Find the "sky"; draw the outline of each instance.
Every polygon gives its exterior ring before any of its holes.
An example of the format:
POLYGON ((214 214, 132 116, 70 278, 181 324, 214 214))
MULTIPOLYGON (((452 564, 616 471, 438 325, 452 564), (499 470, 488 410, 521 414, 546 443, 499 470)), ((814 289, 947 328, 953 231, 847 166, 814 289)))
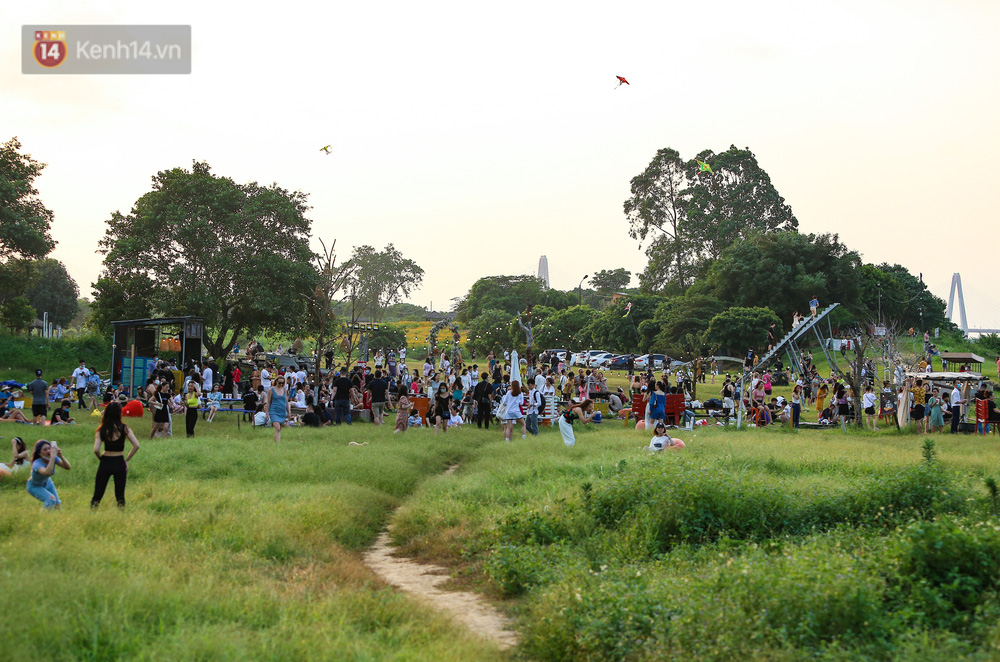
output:
POLYGON ((750 148, 807 233, 835 232, 868 263, 898 263, 923 276, 931 291, 947 300, 953 272, 961 272, 970 326, 1000 327, 994 236, 1000 199, 999 124, 1000 3, 989 0, 742 1, 686 2, 435 2, 219 3, 51 2, 41 1, 0 6, 0 141, 17 135, 25 151, 48 166, 36 183, 42 200, 54 213, 55 252, 88 297, 102 266, 96 245, 112 212, 128 212, 159 171, 206 160, 216 174, 307 192, 314 235, 335 243, 343 259, 357 245, 394 245, 426 270, 423 283, 409 301, 445 311, 482 275, 534 273, 541 254, 547 254, 552 287, 574 289, 584 275, 622 266, 638 274, 647 263, 641 245, 630 237, 623 209, 632 178, 642 172, 659 148, 674 147, 687 159, 704 149, 750 148), (21 74, 21 24, 191 24, 191 75, 35 76, 21 74), (631 83, 615 89, 617 74, 631 83))

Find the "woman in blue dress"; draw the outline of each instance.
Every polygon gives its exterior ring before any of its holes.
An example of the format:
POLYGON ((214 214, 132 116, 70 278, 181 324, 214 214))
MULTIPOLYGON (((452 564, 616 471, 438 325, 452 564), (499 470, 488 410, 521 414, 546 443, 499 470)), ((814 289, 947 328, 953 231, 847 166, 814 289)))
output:
POLYGON ((285 386, 285 380, 284 376, 280 376, 274 381, 274 385, 266 392, 264 409, 268 412, 268 416, 275 431, 275 442, 280 444, 281 432, 282 426, 287 426, 286 422, 290 416, 290 401, 287 390, 285 386))
POLYGON ((27 492, 42 503, 43 509, 47 510, 60 508, 61 502, 52 479, 57 465, 68 471, 71 469, 69 462, 64 458, 56 443, 45 440, 39 440, 35 445, 32 458, 31 475, 27 483, 27 492))
POLYGON ((655 427, 658 423, 660 424, 665 423, 665 406, 666 402, 665 393, 665 386, 662 381, 655 382, 655 390, 649 400, 649 416, 650 424, 655 427))

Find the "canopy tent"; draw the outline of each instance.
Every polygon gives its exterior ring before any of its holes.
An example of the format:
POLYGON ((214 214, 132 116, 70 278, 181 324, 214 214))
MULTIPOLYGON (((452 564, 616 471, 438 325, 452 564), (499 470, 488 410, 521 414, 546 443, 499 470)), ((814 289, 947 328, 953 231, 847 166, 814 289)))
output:
POLYGON ((942 352, 939 357, 950 365, 956 364, 961 365, 966 365, 977 372, 981 372, 985 359, 973 353, 967 352, 942 352))
POLYGON ((904 374, 908 377, 914 377, 936 381, 979 381, 983 379, 983 374, 972 372, 915 372, 911 371, 904 374))

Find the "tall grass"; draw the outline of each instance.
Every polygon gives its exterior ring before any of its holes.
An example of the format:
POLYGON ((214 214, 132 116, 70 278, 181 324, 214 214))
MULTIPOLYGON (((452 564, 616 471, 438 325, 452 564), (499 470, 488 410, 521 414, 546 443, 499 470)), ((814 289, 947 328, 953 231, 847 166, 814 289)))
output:
MULTIPOLYGON (((466 456, 485 440, 474 435, 390 434, 392 429, 358 425, 330 430, 288 430, 279 446, 268 431, 237 430, 232 421, 198 425, 195 439, 142 440, 142 450, 131 462, 126 509, 119 513, 109 492, 99 511, 90 512, 89 504, 97 462, 91 453, 93 428, 83 425, 44 429, 44 433, 59 440, 74 469, 54 476, 64 507, 45 514, 25 491, 23 474, 0 483, 0 555, 5 589, 0 594, 0 648, 3 659, 498 659, 492 648, 384 586, 360 563, 358 551, 369 545, 394 508, 421 482, 466 456), (369 443, 366 447, 347 446, 349 440, 369 443)), ((148 422, 139 422, 136 432, 148 434, 148 422)), ((35 429, 18 425, 16 432, 29 433, 35 429)))

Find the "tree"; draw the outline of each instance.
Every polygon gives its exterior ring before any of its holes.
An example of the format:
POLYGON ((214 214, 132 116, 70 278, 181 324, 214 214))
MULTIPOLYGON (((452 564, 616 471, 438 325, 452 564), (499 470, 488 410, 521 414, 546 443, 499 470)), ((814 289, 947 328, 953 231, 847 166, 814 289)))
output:
POLYGON ((202 317, 206 323, 205 344, 214 356, 226 356, 240 335, 268 330, 286 331, 305 318, 306 301, 316 288, 317 274, 311 263, 312 253, 308 245, 310 222, 305 216, 307 196, 300 192, 291 193, 274 184, 266 188, 257 183, 239 184, 228 178, 214 175, 206 162, 195 162, 190 171, 179 168, 159 172, 153 179, 153 190, 140 198, 127 216, 116 211, 107 222, 106 234, 99 243, 99 251, 105 255, 104 268, 94 288, 96 320, 144 317, 159 313, 175 316, 189 315, 202 317))
POLYGON ((351 288, 358 298, 362 314, 367 313, 373 322, 381 320, 386 308, 408 296, 422 281, 424 270, 412 260, 405 258, 390 242, 382 253, 367 245, 355 248, 348 265, 352 272, 351 279, 351 288))
POLYGON ((469 348, 486 355, 490 351, 501 351, 512 346, 513 340, 511 333, 512 327, 516 323, 512 315, 502 310, 491 309, 478 314, 469 324, 466 344, 469 348))
POLYGON ((29 328, 36 317, 36 312, 25 296, 20 296, 9 299, 0 306, 0 322, 14 333, 18 334, 22 331, 29 328))
POLYGON ((591 322, 597 313, 591 306, 583 305, 556 311, 535 324, 533 328, 535 343, 538 350, 568 348, 583 348, 582 332, 591 322))
POLYGON ((403 302, 405 303, 397 303, 387 307, 383 313, 383 320, 392 322, 399 321, 422 321, 428 312, 425 307, 419 306, 403 302))
POLYGON ((682 297, 674 297, 659 304, 652 318, 640 324, 639 330, 645 341, 647 351, 665 351, 672 354, 669 348, 687 342, 684 338, 688 335, 699 336, 706 331, 712 319, 725 309, 725 305, 715 297, 694 293, 690 293, 682 297))
POLYGON ((628 352, 642 352, 642 339, 638 327, 646 320, 653 316, 662 298, 649 295, 635 295, 627 299, 621 298, 614 304, 595 316, 584 332, 589 336, 589 345, 609 351, 628 352), (628 302, 632 304, 626 317, 626 309, 628 302))
POLYGON ((604 293, 620 291, 627 288, 631 280, 631 272, 623 268, 619 268, 610 271, 604 270, 596 272, 590 279, 591 284, 600 292, 604 293))
POLYGON ((372 348, 383 348, 387 351, 393 351, 407 346, 406 331, 398 327, 382 324, 378 330, 372 331, 369 335, 369 346, 372 348))
POLYGON ((649 291, 660 291, 666 284, 675 283, 683 291, 697 271, 687 227, 687 189, 692 183, 689 178, 691 174, 677 151, 669 147, 659 150, 644 172, 630 180, 632 196, 624 202, 624 210, 630 224, 630 237, 643 241, 653 233, 653 240, 646 251, 651 263, 656 262, 656 270, 651 273, 649 269, 640 277, 644 288, 649 291))
MULTIPOLYGON (((308 305, 307 310, 308 314, 307 329, 315 333, 316 339, 315 351, 317 357, 323 356, 342 334, 338 332, 336 308, 339 294, 351 276, 351 267, 344 265, 338 266, 334 240, 328 248, 321 238, 322 252, 313 256, 317 277, 316 285, 311 296, 307 297, 308 305)), ((321 362, 317 359, 316 366, 315 383, 322 383, 321 362)), ((350 360, 350 351, 348 351, 348 363, 350 360)))
POLYGON ((646 250, 649 261, 640 281, 644 291, 680 293, 735 241, 757 234, 797 229, 797 220, 751 152, 733 147, 718 155, 707 149, 690 161, 684 162, 677 151, 670 148, 661 149, 644 172, 632 180, 632 196, 625 203, 624 209, 630 224, 630 236, 642 241, 652 234, 653 238, 646 250), (712 172, 703 171, 697 161, 709 162, 712 172))
MULTIPOLYGON (((40 201, 34 182, 46 165, 35 160, 29 155, 20 153, 22 145, 15 137, 0 146, 0 262, 5 264, 11 260, 29 260, 42 258, 54 248, 55 242, 49 234, 54 214, 40 201)), ((0 276, 5 276, 4 270, 0 268, 0 276)), ((0 283, 0 287, 6 288, 7 283, 0 283)))
POLYGON ((732 307, 715 316, 711 321, 704 337, 705 342, 718 348, 725 353, 738 357, 744 355, 748 347, 758 350, 766 346, 768 329, 771 323, 781 326, 780 318, 770 309, 763 307, 732 307))
POLYGON ((782 319, 790 320, 793 312, 807 313, 809 300, 816 294, 823 305, 837 301, 851 308, 857 301, 857 271, 861 264, 859 255, 840 243, 837 235, 804 235, 797 232, 773 232, 751 236, 729 247, 712 266, 706 277, 692 288, 692 292, 712 296, 730 306, 758 306, 770 308, 782 319))
POLYGON ((687 191, 686 220, 689 234, 698 248, 698 253, 710 259, 717 259, 724 250, 735 242, 753 235, 797 230, 798 223, 791 209, 777 192, 768 175, 758 164, 752 152, 732 146, 727 151, 717 154, 707 149, 687 164, 690 179, 695 182, 687 191), (698 161, 709 163, 712 173, 699 170, 698 161))
POLYGON ((48 313, 50 322, 68 329, 77 312, 79 289, 74 279, 70 276, 62 263, 56 260, 48 258, 33 262, 31 280, 26 290, 25 295, 32 306, 39 314, 48 313))
POLYGON ((543 281, 535 276, 509 276, 502 275, 482 277, 474 283, 466 297, 455 305, 456 321, 468 324, 486 310, 502 310, 513 316, 530 306, 545 303, 546 297, 543 281))

